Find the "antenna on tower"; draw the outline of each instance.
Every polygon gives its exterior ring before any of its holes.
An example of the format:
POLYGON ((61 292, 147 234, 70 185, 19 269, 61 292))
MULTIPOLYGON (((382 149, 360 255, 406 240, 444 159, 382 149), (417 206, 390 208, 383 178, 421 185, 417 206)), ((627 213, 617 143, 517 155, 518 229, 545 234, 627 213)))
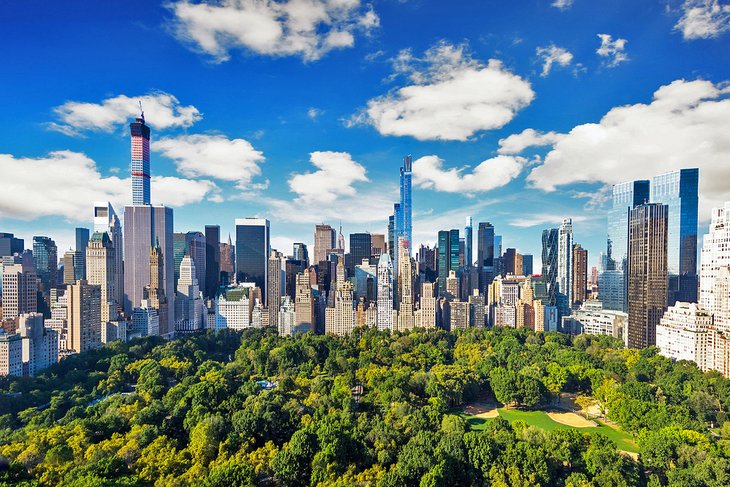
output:
POLYGON ((141 100, 138 101, 139 105, 141 114, 141 118, 144 123, 144 113, 141 100))

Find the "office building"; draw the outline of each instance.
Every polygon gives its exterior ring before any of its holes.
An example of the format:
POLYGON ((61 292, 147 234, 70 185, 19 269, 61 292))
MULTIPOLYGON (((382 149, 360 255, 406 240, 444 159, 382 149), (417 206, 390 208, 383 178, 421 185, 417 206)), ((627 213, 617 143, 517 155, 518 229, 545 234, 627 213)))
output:
POLYGON ((315 331, 315 302, 309 277, 306 273, 296 274, 296 286, 294 307, 295 313, 295 319, 294 328, 304 333, 311 331, 315 331))
POLYGON ((268 220, 252 218, 235 219, 236 237, 236 282, 241 283, 252 283, 262 291, 262 305, 266 306, 265 298, 267 294, 268 268, 268 259, 270 251, 270 225, 268 220))
POLYGON ((445 296, 447 300, 451 301, 455 300, 459 298, 459 281, 454 270, 449 270, 448 276, 446 280, 446 291, 445 296))
POLYGON ((378 315, 377 320, 377 326, 379 330, 392 330, 394 325, 393 320, 393 304, 394 300, 393 283, 393 266, 389 253, 382 253, 379 259, 377 267, 377 311, 378 315))
POLYGON ((563 221, 558 230, 558 264, 557 277, 558 306, 562 316, 568 314, 573 302, 573 295, 572 297, 573 286, 572 280, 573 274, 573 239, 572 220, 566 217, 563 221))
POLYGON ((174 283, 177 288, 181 262, 184 256, 189 254, 196 268, 196 276, 199 283, 204 283, 205 276, 206 256, 206 242, 205 237, 201 232, 193 231, 182 233, 173 233, 173 240, 174 272, 174 283))
POLYGON ((579 305, 583 303, 587 300, 588 268, 588 251, 579 244, 574 244, 572 251, 572 284, 573 288, 571 293, 574 305, 579 305))
POLYGON ((77 227, 75 230, 75 250, 77 257, 74 262, 75 274, 75 280, 86 279, 86 250, 90 236, 89 229, 77 227))
POLYGON ((123 254, 124 250, 122 229, 120 221, 113 208, 109 202, 94 202, 94 232, 106 232, 112 244, 114 251, 114 259, 115 279, 114 290, 115 294, 113 297, 115 302, 121 307, 124 302, 124 271, 123 254))
POLYGON ((19 316, 18 332, 22 339, 22 359, 24 371, 24 375, 35 376, 37 372, 47 368, 58 362, 59 348, 58 333, 49 328, 45 328, 43 315, 39 313, 30 313, 19 316))
POLYGON ((364 300, 364 306, 368 306, 371 302, 375 302, 377 291, 377 265, 371 265, 368 258, 362 260, 359 264, 355 266, 354 273, 354 288, 355 298, 357 301, 364 300))
POLYGON ((437 268, 438 274, 438 296, 445 297, 447 292, 446 285, 451 271, 454 271, 454 277, 458 279, 460 275, 459 262, 459 229, 453 229, 449 231, 438 231, 438 238, 437 268))
POLYGON ((279 322, 279 313, 285 282, 284 258, 283 254, 275 250, 272 250, 268 259, 267 279, 268 281, 266 288, 267 296, 266 303, 267 301, 268 323, 275 327, 279 322))
POLYGON ((97 285, 90 285, 85 279, 66 287, 67 309, 67 325, 68 329, 67 346, 68 350, 77 354, 101 346, 101 288, 97 285))
POLYGON ((354 270, 355 266, 361 264, 364 259, 369 259, 372 251, 372 241, 370 233, 350 233, 350 256, 352 264, 350 269, 348 269, 351 275, 354 275, 354 270))
POLYGON ((481 222, 478 224, 477 243, 477 264, 479 275, 479 291, 485 295, 487 287, 491 282, 494 277, 494 258, 495 254, 494 241, 494 227, 488 222, 481 222))
POLYGON ((371 234, 371 251, 370 255, 377 258, 383 253, 387 252, 386 238, 386 234, 371 234))
POLYGON ((175 330, 176 334, 181 334, 190 333, 202 330, 204 327, 205 309, 200 289, 195 266, 195 262, 190 255, 185 255, 181 262, 177 288, 177 293, 175 301, 175 330))
POLYGON ((412 258, 410 256, 410 246, 404 237, 400 237, 399 244, 399 251, 400 255, 399 262, 400 268, 398 274, 398 291, 399 303, 397 316, 398 320, 397 329, 400 331, 411 330, 415 325, 414 315, 415 307, 414 285, 415 275, 415 271, 412 258))
POLYGON ((204 286, 203 290, 204 298, 211 299, 217 295, 220 284, 221 258, 220 247, 220 227, 217 225, 205 225, 205 257, 206 263, 205 268, 205 272, 198 275, 204 275, 204 286))
MULTIPOLYGON (((150 250, 149 259, 149 283, 144 290, 144 298, 141 303, 142 307, 156 309, 159 323, 159 327, 155 328, 155 335, 167 336, 174 331, 175 309, 174 299, 170 299, 167 292, 164 287, 163 283, 165 278, 168 274, 165 269, 165 260, 159 243, 150 250), (172 328, 168 325, 172 322, 172 328)), ((175 292, 171 290, 170 294, 174 296, 175 292)), ((151 327, 149 334, 153 335, 151 327)))
POLYGON ((51 288, 57 287, 58 267, 57 248, 56 244, 51 238, 43 236, 33 236, 33 257, 36 273, 41 285, 40 289, 44 296, 48 296, 51 288))
POLYGON ((38 311, 37 294, 37 279, 35 269, 32 263, 27 259, 23 262, 10 265, 3 265, 2 282, 2 317, 6 320, 15 320, 20 314, 31 313, 38 311))
POLYGON ((24 249, 24 239, 16 238, 13 233, 8 233, 0 232, 0 257, 8 256, 12 256, 15 254, 22 254, 24 249))
POLYGON ((70 249, 65 252, 62 258, 63 272, 63 279, 62 283, 66 285, 75 283, 77 274, 75 268, 75 263, 77 259, 76 252, 70 249))
POLYGON ((88 242, 86 253, 86 266, 87 280, 90 285, 99 285, 101 294, 101 321, 103 326, 108 322, 116 319, 118 310, 122 304, 116 301, 118 294, 116 288, 117 283, 116 272, 116 253, 111 240, 107 232, 94 232, 88 242))
POLYGON ((314 257, 313 264, 318 265, 320 262, 328 260, 328 256, 330 255, 336 244, 336 234, 334 229, 328 224, 320 224, 315 226, 314 243, 314 257))
POLYGON ((128 331, 127 337, 130 339, 146 336, 159 336, 159 327, 160 323, 159 310, 149 306, 148 300, 143 299, 138 307, 133 310, 131 323, 131 327, 128 331))
POLYGON ((221 260, 220 269, 220 285, 224 287, 235 283, 235 247, 232 243, 230 233, 226 243, 221 243, 219 247, 221 260))
POLYGON ((309 266, 309 260, 308 249, 305 243, 298 242, 294 242, 293 245, 293 252, 292 256, 293 260, 297 260, 302 262, 305 268, 309 266))
POLYGON ((145 124, 144 113, 142 112, 140 117, 130 124, 131 142, 131 160, 132 206, 150 205, 150 128, 145 124))
POLYGON ((668 206, 659 204, 642 204, 633 208, 629 213, 628 284, 628 306, 629 310, 628 335, 628 348, 640 348, 655 345, 656 328, 666 308, 667 296, 667 228, 668 206))
POLYGON ((22 337, 18 334, 7 334, 0 332, 0 377, 7 376, 12 376, 19 377, 23 375, 22 348, 22 337))
POLYGON ((521 254, 522 262, 522 275, 527 276, 531 276, 533 273, 533 256, 530 254, 521 254))
POLYGON ((295 334, 296 318, 295 306, 294 303, 289 296, 283 296, 277 317, 278 321, 276 325, 280 336, 290 336, 295 334))
POLYGON ((694 168, 673 171, 653 177, 651 182, 650 195, 652 203, 659 203, 668 206, 667 266, 668 272, 668 305, 673 305, 676 301, 691 302, 697 302, 697 241, 698 219, 698 191, 699 169, 694 168))
POLYGON ((485 305, 484 296, 476 288, 468 298, 469 312, 469 322, 470 326, 479 327, 485 327, 485 305))
POLYGON ((699 302, 712 313, 716 313, 714 285, 721 269, 730 266, 730 200, 721 207, 713 208, 708 233, 703 236, 703 243, 701 256, 699 302))
POLYGON ((435 284, 431 282, 423 282, 421 285, 421 289, 419 305, 420 319, 420 326, 426 328, 436 328, 437 299, 435 295, 435 284))
POLYGON ((558 228, 543 230, 542 237, 542 276, 546 289, 547 294, 545 304, 548 306, 557 306, 558 298, 558 228))
POLYGON ((345 271, 343 259, 339 257, 336 272, 337 278, 336 283, 337 287, 334 296, 334 308, 326 308, 325 329, 327 334, 332 334, 341 336, 350 334, 354 327, 355 319, 353 303, 353 286, 349 281, 345 279, 345 271))

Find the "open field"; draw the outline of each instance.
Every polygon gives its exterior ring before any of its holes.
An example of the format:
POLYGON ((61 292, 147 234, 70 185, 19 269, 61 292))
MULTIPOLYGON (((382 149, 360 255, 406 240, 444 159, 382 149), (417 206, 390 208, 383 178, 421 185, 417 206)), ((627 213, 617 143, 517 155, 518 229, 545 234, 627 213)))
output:
POLYGON ((550 419, 561 424, 578 428, 586 428, 597 427, 596 423, 581 416, 573 412, 549 411, 546 413, 550 419))
MULTIPOLYGON (((602 433, 616 444, 618 449, 633 454, 638 453, 638 446, 628 433, 610 426, 599 420, 593 420, 593 426, 574 426, 555 421, 548 414, 554 414, 541 411, 526 411, 513 409, 497 408, 496 411, 498 415, 511 422, 518 420, 524 421, 528 424, 547 431, 571 429, 576 429, 581 432, 591 433, 602 433)), ((466 419, 473 430, 483 430, 490 419, 461 412, 460 416, 466 419)), ((572 412, 562 414, 573 414, 588 423, 590 422, 572 412)), ((577 422, 576 418, 571 418, 571 421, 577 422)))

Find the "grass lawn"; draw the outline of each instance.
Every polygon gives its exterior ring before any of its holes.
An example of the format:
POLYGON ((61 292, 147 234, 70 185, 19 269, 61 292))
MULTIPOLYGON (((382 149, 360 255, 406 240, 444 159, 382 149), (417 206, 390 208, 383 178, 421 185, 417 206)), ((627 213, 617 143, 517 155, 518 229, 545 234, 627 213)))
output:
MULTIPOLYGON (((553 421, 544 411, 527 411, 499 408, 498 411, 501 417, 511 422, 517 420, 521 420, 535 427, 548 431, 576 429, 582 432, 593 433, 600 433, 606 436, 616 444, 618 449, 632 453, 638 453, 638 447, 629 434, 618 429, 613 428, 598 420, 593 420, 600 424, 596 427, 586 428, 576 428, 553 421)), ((479 418, 462 413, 461 412, 460 416, 467 420, 473 430, 480 430, 484 429, 489 419, 479 418)))

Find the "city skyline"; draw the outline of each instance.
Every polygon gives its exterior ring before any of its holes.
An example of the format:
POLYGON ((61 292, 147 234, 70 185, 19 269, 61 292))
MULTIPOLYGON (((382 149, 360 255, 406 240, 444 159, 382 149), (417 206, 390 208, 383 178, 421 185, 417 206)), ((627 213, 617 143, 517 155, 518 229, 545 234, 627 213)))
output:
POLYGON ((721 147, 730 132, 706 113, 730 113, 725 81, 730 78, 730 65, 724 24, 710 15, 704 30, 694 29, 685 4, 615 2, 599 7, 578 1, 561 10, 547 0, 526 5, 454 7, 435 29, 437 7, 426 2, 355 4, 341 24, 353 41, 331 49, 321 41, 288 51, 286 42, 262 49, 242 38, 228 45, 215 36, 211 44, 202 43, 195 17, 185 17, 176 2, 167 7, 99 6, 77 11, 75 6, 12 5, 8 13, 10 42, 5 64, 17 68, 7 76, 6 130, 0 130, 0 163, 17 186, 0 197, 0 219, 5 229, 30 242, 33 236, 51 236, 61 256, 72 245, 74 226, 90 226, 94 201, 111 201, 118 212, 129 203, 129 124, 139 115, 140 100, 151 128, 152 201, 175 208, 175 232, 203 231, 205 224, 219 224, 221 241, 234 234, 235 218, 258 217, 271 220, 271 246, 288 254, 292 242, 303 241, 312 249, 312 226, 323 221, 338 229, 341 214, 345 236, 365 231, 387 235, 387 218, 398 199, 398 169, 407 153, 413 156, 413 249, 436 242, 438 230, 460 228, 465 217, 492 223, 507 247, 535 256, 539 268, 541 231, 572 217, 576 240, 589 250, 589 266, 596 266, 605 245, 607 196, 612 183, 648 179, 672 169, 700 168, 699 236, 706 233, 711 207, 722 206, 724 171, 721 147), (383 116, 385 107, 402 108, 406 88, 432 92, 451 100, 450 87, 463 81, 462 75, 486 80, 498 99, 495 106, 476 88, 467 101, 453 99, 460 123, 431 123, 450 119, 444 110, 406 116, 401 125, 383 116), (23 20, 35 15, 45 27, 34 40, 22 31, 23 20), (60 17, 74 33, 48 47, 47 37, 57 33, 60 17), (131 59, 126 39, 133 37, 145 48, 145 56, 131 59), (590 145, 586 139, 593 130, 607 136, 608 146, 590 145), (660 118, 661 124, 632 138, 632 128, 660 118), (47 58, 67 63, 61 72, 39 68, 47 58), (619 170, 606 171, 608 159, 625 157, 619 170), (510 106, 499 122, 488 123, 496 108, 510 106), (98 35, 99 45, 79 44, 88 35, 98 35), (104 50, 105 56, 89 66, 87 60, 104 50), (668 116, 667 107, 674 107, 683 117, 668 116), (322 86, 315 90, 301 90, 312 81, 322 86), (74 59, 59 52, 74 50, 74 59), (207 79, 212 89, 199 89, 207 79), (692 130, 682 124, 693 119, 692 130))

